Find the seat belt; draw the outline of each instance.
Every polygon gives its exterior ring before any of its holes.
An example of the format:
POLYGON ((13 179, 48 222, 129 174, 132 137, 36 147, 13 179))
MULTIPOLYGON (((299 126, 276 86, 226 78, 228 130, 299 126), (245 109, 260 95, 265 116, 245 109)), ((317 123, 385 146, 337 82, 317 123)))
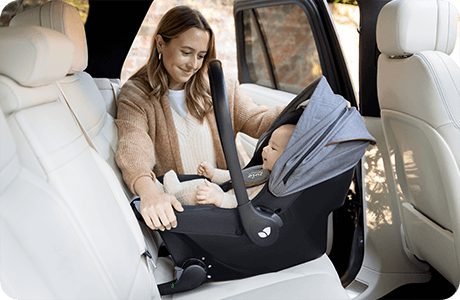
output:
MULTIPOLYGON (((70 104, 62 87, 59 82, 55 82, 58 87, 64 100, 68 107, 71 114, 78 125, 81 131, 82 132, 91 148, 92 148, 102 157, 94 144, 76 115, 70 104)), ((146 259, 149 269, 153 268, 156 269, 157 267, 153 258, 147 248, 147 243, 146 238, 143 234, 144 239, 144 243, 146 247, 145 251, 141 254, 142 257, 143 255, 146 259)), ((122 189, 125 194, 125 196, 129 199, 130 196, 126 194, 126 192, 122 189)))
POLYGON ((62 87, 59 82, 55 82, 58 87, 63 97, 65 102, 69 109, 74 119, 78 125, 81 131, 85 137, 89 145, 100 155, 100 152, 99 152, 84 128, 76 115, 70 104, 62 87))

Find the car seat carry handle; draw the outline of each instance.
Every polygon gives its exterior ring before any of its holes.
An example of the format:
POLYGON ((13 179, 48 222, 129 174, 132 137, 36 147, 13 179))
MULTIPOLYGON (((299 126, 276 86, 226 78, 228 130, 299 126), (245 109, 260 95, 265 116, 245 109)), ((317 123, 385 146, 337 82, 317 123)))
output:
POLYGON ((269 246, 277 240, 279 233, 279 228, 283 225, 281 220, 278 215, 273 215, 255 209, 249 200, 246 189, 237 153, 233 132, 224 77, 222 69, 222 65, 220 61, 216 60, 211 62, 208 68, 208 72, 213 103, 216 120, 224 154, 230 174, 238 205, 238 210, 243 228, 250 240, 257 245, 262 246, 269 246))

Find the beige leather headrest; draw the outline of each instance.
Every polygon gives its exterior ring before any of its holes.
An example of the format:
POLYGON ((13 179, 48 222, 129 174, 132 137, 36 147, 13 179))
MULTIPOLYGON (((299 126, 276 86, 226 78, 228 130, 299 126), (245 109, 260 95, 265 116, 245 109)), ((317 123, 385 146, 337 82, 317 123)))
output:
POLYGON ((60 32, 66 35, 74 44, 75 52, 71 68, 69 69, 68 74, 71 74, 85 70, 88 63, 88 54, 87 49, 86 36, 83 22, 77 9, 71 5, 60 1, 50 1, 37 8, 25 11, 15 16, 10 22, 10 26, 29 25, 34 25, 49 28, 60 32))
POLYGON ((0 74, 7 76, 23 86, 32 87, 42 86, 61 79, 65 77, 71 65, 74 53, 74 47, 72 42, 64 35, 56 31, 46 28, 35 26, 20 26, 12 27, 0 28, 0 74))
POLYGON ((455 46, 457 30, 458 13, 454 5, 444 0, 393 0, 385 5, 380 12, 377 22, 376 34, 378 47, 381 52, 388 55, 410 55, 417 52, 430 50, 443 52, 447 54, 451 54, 455 46))

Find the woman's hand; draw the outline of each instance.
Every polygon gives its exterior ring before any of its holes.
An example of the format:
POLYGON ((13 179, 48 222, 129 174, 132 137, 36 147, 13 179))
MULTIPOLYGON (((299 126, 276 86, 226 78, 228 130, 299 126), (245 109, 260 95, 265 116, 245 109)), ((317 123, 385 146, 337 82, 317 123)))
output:
POLYGON ((214 205, 220 207, 222 204, 222 200, 223 202, 224 195, 223 191, 218 189, 212 185, 209 181, 205 180, 205 182, 206 186, 199 186, 197 187, 196 198, 196 203, 199 205, 214 205))
POLYGON ((180 202, 172 195, 167 194, 159 190, 150 177, 140 177, 135 184, 135 190, 141 199, 140 208, 140 212, 147 226, 154 230, 158 229, 164 231, 165 229, 169 230, 173 228, 177 227, 177 220, 174 211, 174 209, 182 213, 183 208, 180 202))
POLYGON ((197 170, 197 174, 200 175, 202 175, 211 180, 213 179, 214 173, 214 167, 210 164, 207 162, 203 162, 198 166, 197 170))

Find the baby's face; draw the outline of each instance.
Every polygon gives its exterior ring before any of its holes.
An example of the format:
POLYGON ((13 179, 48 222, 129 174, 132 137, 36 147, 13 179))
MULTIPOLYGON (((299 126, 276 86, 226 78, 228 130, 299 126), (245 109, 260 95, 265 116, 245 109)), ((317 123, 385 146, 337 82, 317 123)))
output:
POLYGON ((287 144, 292 133, 293 129, 285 127, 288 125, 285 125, 280 127, 273 132, 271 137, 267 146, 263 148, 262 154, 263 162, 262 168, 266 170, 270 170, 271 171, 276 161, 280 157, 284 150, 287 144))

